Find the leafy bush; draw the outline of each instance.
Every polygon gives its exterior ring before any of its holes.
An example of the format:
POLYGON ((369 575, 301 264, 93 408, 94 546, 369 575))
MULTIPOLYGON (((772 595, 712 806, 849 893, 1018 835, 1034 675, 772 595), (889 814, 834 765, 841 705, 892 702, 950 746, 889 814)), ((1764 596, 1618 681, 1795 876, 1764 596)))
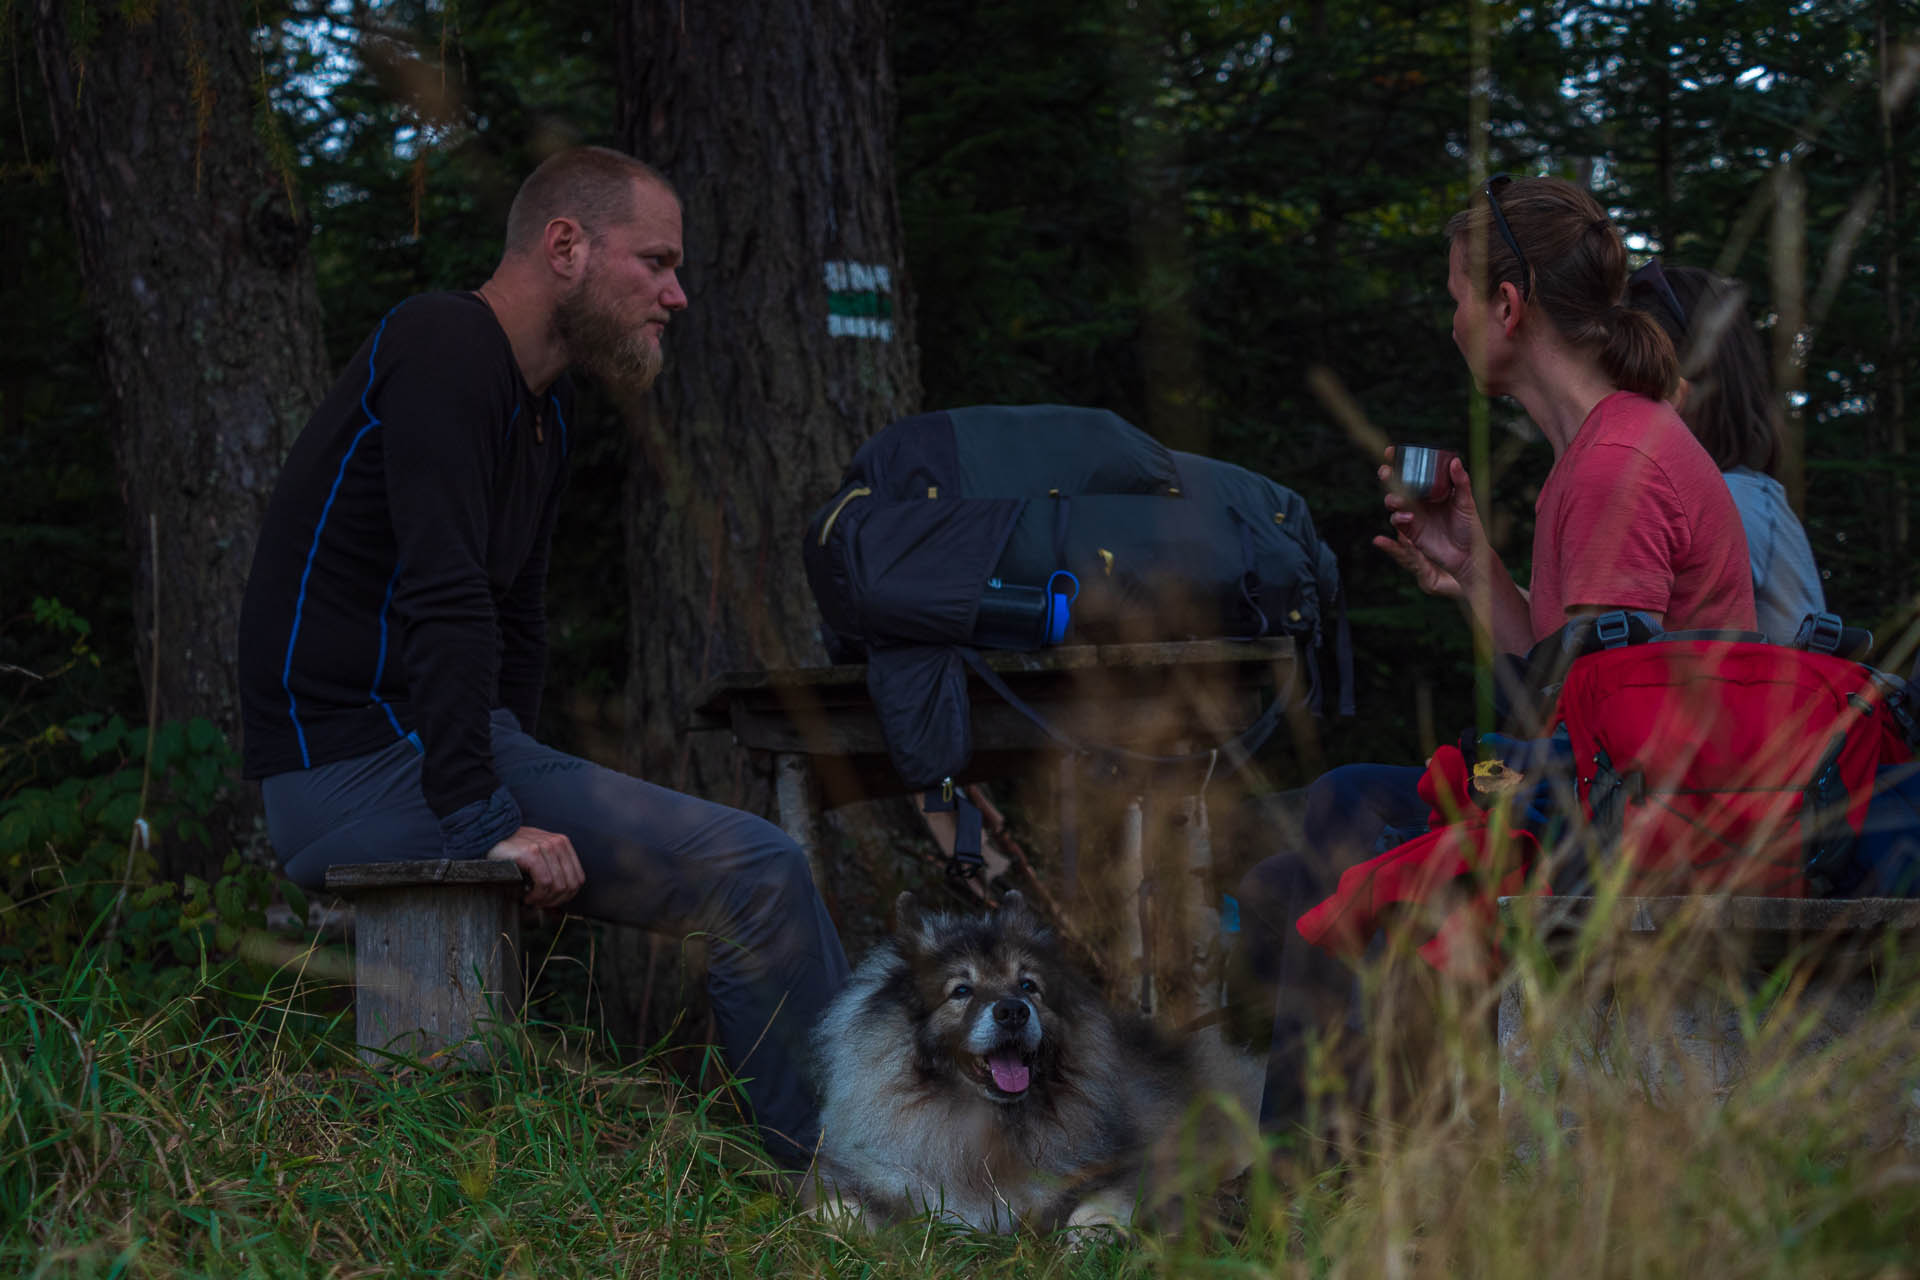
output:
POLYGON ((63 765, 56 780, 18 786, 0 799, 0 968, 65 969, 78 950, 93 947, 98 963, 110 970, 165 980, 202 965, 209 949, 231 952, 245 926, 264 927, 264 908, 274 889, 274 877, 231 854, 213 883, 191 875, 182 884, 160 878, 154 847, 165 840, 206 842, 211 838, 203 816, 216 801, 236 758, 221 734, 208 720, 163 724, 150 732, 119 717, 86 712, 37 736, 36 745, 63 765))

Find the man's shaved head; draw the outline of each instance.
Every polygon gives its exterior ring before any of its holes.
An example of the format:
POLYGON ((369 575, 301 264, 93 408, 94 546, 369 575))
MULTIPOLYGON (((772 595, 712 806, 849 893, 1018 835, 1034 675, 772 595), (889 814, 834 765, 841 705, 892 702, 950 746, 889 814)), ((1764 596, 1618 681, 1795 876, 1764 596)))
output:
POLYGON ((590 237, 603 225, 625 221, 633 214, 635 180, 651 182, 677 197, 671 184, 654 168, 631 156, 605 147, 580 146, 564 149, 545 160, 523 183, 512 204, 507 221, 505 249, 510 254, 536 249, 546 225, 557 216, 574 219, 590 237))

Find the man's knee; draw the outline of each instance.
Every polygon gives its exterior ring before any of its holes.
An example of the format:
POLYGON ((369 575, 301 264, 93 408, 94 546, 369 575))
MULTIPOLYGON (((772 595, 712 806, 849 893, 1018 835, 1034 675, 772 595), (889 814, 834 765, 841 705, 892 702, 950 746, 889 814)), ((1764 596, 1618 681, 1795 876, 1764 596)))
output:
POLYGON ((1354 808, 1363 804, 1364 786, 1374 766, 1359 764, 1339 766, 1319 775, 1307 788, 1306 815, 1307 830, 1324 832, 1352 821, 1354 808))
POLYGON ((1318 900, 1317 879, 1307 858, 1290 852, 1270 857, 1257 864, 1244 875, 1235 891, 1243 917, 1250 916, 1272 927, 1287 923, 1303 909, 1300 904, 1318 900))
POLYGON ((793 838, 778 827, 756 816, 740 813, 724 836, 729 847, 724 867, 714 888, 720 897, 738 910, 769 910, 814 897, 817 893, 807 855, 793 838))
POLYGON ((814 883, 811 863, 801 846, 783 831, 766 823, 771 833, 765 856, 774 871, 774 877, 787 893, 810 897, 817 894, 818 886, 814 883))

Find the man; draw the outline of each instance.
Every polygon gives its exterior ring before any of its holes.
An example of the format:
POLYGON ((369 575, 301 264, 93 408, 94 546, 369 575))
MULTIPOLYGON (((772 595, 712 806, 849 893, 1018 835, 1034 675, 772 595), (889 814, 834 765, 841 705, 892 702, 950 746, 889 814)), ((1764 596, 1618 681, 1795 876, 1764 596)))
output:
POLYGON ((741 1077, 768 1150, 783 1166, 804 1166, 819 1127, 803 1069, 809 1027, 848 976, 844 955, 797 845, 762 819, 664 789, 550 749, 533 740, 545 663, 544 587, 552 533, 568 464, 573 393, 565 369, 577 364, 624 395, 646 390, 660 369, 662 332, 687 301, 676 276, 682 253, 680 201, 663 177, 633 158, 601 148, 572 148, 547 160, 525 181, 509 213, 505 250, 495 273, 476 291, 411 297, 388 313, 340 377, 293 447, 267 513, 244 602, 240 638, 246 776, 261 779, 270 835, 290 879, 317 888, 330 864, 441 857, 512 860, 529 875, 527 902, 641 927, 701 929, 710 937, 710 990, 730 1066, 741 1077))

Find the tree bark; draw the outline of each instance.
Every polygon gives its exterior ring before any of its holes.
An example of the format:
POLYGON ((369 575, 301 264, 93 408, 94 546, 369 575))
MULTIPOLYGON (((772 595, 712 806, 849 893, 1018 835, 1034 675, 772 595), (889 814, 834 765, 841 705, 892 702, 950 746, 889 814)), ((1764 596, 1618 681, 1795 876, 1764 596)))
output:
POLYGON ((1784 413, 1782 457, 1778 473, 1794 511, 1805 510, 1805 426, 1802 394, 1806 381, 1804 348, 1805 332, 1806 179, 1794 161, 1788 159, 1772 172, 1777 185, 1770 228, 1769 259, 1773 307, 1777 318, 1773 328, 1773 367, 1775 390, 1784 413))
MULTIPOLYGON (((236 625, 258 524, 286 447, 324 388, 325 358, 305 221, 292 201, 291 172, 277 167, 256 123, 264 117, 260 62, 250 43, 253 9, 234 0, 163 0, 148 6, 93 5, 83 10, 59 0, 32 0, 34 43, 48 96, 58 161, 99 342, 133 563, 132 592, 142 674, 164 721, 206 716, 237 743, 236 625)), ((177 850, 162 868, 177 875, 208 854, 177 850)))
MULTIPOLYGON (((1878 115, 1885 225, 1883 257, 1880 270, 1886 319, 1886 343, 1878 408, 1887 427, 1887 447, 1895 465, 1891 517, 1887 524, 1892 553, 1888 563, 1905 565, 1910 535, 1909 490, 1904 463, 1906 448, 1906 419, 1904 366, 1907 356, 1901 297, 1901 231, 1903 179, 1900 150, 1895 146, 1893 120, 1900 103, 1897 98, 1895 56, 1913 56, 1898 46, 1891 34, 1886 0, 1876 9, 1876 45, 1880 76, 1878 115)), ((1910 586, 1910 572, 1900 586, 1910 586)))
POLYGON ((689 698, 702 681, 723 671, 821 662, 816 610, 802 570, 798 539, 810 513, 832 495, 848 457, 876 428, 918 406, 917 357, 902 279, 904 258, 890 152, 894 105, 883 0, 763 0, 716 7, 624 0, 616 34, 620 137, 625 147, 676 181, 684 203, 688 309, 668 330, 668 366, 649 402, 636 408, 630 467, 628 564, 633 623, 629 693, 629 765, 651 779, 762 810, 768 808, 764 779, 741 794, 728 751, 707 756, 688 745, 689 698))
MULTIPOLYGON (((894 101, 884 0, 750 0, 714 6, 619 0, 616 7, 618 134, 623 146, 670 177, 683 197, 688 310, 668 328, 667 368, 648 401, 630 408, 627 519, 628 586, 631 610, 626 767, 651 780, 770 816, 773 810, 771 767, 741 761, 723 735, 687 735, 690 698, 704 680, 728 670, 815 664, 826 660, 798 546, 807 518, 834 493, 847 459, 875 429, 918 408, 920 387, 893 170, 894 101)), ((696 990, 679 947, 655 947, 633 930, 610 930, 594 964, 609 1031, 624 1044, 655 1043, 696 990)), ((847 926, 837 889, 872 878, 849 867, 863 852, 844 826, 823 847, 828 905, 847 926)))

